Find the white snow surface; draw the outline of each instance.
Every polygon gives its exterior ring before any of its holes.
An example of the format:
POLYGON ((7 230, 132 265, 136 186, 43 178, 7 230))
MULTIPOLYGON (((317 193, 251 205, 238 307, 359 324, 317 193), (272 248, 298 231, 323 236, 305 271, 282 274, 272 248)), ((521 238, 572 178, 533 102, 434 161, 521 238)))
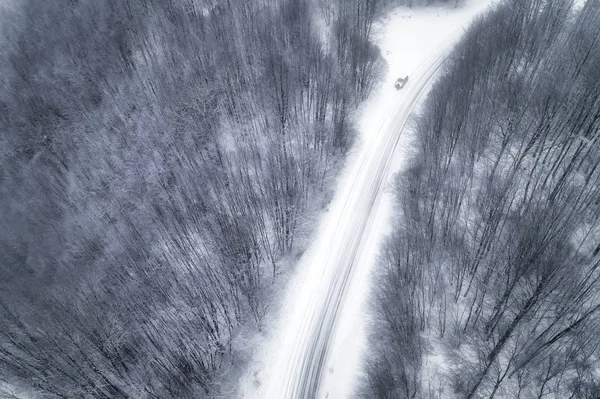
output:
MULTIPOLYGON (((343 219, 357 216, 348 211, 348 198, 362 181, 358 178, 366 162, 375 162, 382 145, 382 130, 399 126, 387 123, 403 104, 402 92, 415 83, 410 76, 419 76, 420 66, 427 67, 436 59, 442 58, 462 34, 474 16, 491 4, 491 0, 472 0, 460 8, 441 6, 411 9, 402 7, 391 10, 387 16, 376 24, 373 37, 388 65, 388 70, 380 87, 376 89, 358 113, 360 137, 337 184, 336 193, 327 212, 323 215, 312 243, 299 261, 295 276, 291 279, 279 306, 274 324, 267 326, 248 368, 239 381, 238 398, 275 399, 298 396, 283 387, 290 371, 296 372, 302 359, 297 352, 301 340, 314 320, 319 298, 327 288, 334 283, 335 271, 330 258, 334 252, 333 243, 340 234, 340 229, 354 226, 343 219), (397 91, 393 85, 396 78, 409 75, 409 81, 404 89, 397 91)), ((392 173, 401 169, 411 148, 411 134, 405 130, 400 137, 384 179, 384 188, 375 198, 367 224, 360 240, 355 264, 337 313, 333 331, 327 348, 325 362, 319 383, 318 398, 339 399, 351 397, 361 373, 361 360, 366 340, 367 301, 370 287, 370 279, 382 239, 389 231, 393 199, 389 184, 392 173)), ((423 86, 427 92, 431 84, 429 80, 423 86)))

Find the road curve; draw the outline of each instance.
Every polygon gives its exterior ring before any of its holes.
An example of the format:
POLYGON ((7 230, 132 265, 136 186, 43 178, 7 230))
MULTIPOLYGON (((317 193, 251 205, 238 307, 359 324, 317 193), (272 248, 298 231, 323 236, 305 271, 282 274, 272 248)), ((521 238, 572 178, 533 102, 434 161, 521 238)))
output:
POLYGON ((335 328, 340 306, 345 296, 373 218, 375 206, 381 196, 395 148, 415 106, 427 91, 439 71, 450 50, 447 46, 431 55, 412 73, 406 86, 398 92, 397 103, 389 105, 391 118, 382 122, 375 133, 377 137, 360 156, 352 182, 342 194, 346 199, 339 213, 330 218, 328 242, 321 244, 328 255, 320 259, 326 259, 317 289, 311 294, 310 301, 294 311, 302 312, 301 323, 293 331, 293 336, 286 337, 285 360, 278 365, 279 369, 276 377, 267 383, 265 398, 311 399, 326 396, 320 390, 332 334, 335 328))

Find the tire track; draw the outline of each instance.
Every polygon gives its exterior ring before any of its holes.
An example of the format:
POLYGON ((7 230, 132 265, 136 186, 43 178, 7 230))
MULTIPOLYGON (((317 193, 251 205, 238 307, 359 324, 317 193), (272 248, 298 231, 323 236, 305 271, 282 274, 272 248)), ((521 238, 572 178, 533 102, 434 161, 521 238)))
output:
POLYGON ((375 205, 381 197, 394 150, 413 110, 440 69, 450 50, 445 49, 431 55, 422 63, 401 92, 394 108, 396 114, 388 121, 381 121, 376 133, 383 138, 364 154, 360 161, 359 171, 353 182, 341 213, 335 221, 335 233, 323 270, 320 291, 315 293, 304 312, 300 329, 297 333, 293 351, 287 362, 284 379, 275 383, 280 385, 276 392, 271 392, 268 397, 312 399, 318 397, 331 339, 342 303, 347 294, 347 289, 373 220, 375 205), (324 278, 330 269, 333 274, 331 279, 324 278))

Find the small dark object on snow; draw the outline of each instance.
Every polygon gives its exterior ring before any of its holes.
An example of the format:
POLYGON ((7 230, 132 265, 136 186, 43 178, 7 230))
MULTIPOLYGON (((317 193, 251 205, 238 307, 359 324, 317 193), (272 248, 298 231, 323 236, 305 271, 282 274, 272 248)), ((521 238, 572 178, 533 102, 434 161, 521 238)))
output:
POLYGON ((408 76, 407 76, 403 78, 398 78, 396 82, 395 83, 395 88, 399 90, 399 89, 403 88, 406 83, 408 79, 408 76))

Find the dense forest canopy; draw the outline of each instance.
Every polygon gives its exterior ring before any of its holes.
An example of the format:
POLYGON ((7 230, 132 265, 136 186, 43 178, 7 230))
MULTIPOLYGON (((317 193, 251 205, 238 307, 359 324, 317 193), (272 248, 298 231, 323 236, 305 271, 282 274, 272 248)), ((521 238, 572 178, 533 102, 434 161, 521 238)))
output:
POLYGON ((447 62, 446 72, 432 90, 424 110, 415 124, 417 153, 409 168, 396 179, 399 220, 381 256, 381 286, 374 295, 376 328, 371 341, 375 352, 366 363, 367 373, 363 394, 369 398, 600 398, 600 128, 600 2, 592 0, 576 7, 568 0, 510 0, 499 4, 474 23, 447 62), (434 364, 442 366, 433 373, 434 364))
POLYGON ((228 355, 239 325, 253 319, 259 327, 267 306, 264 293, 280 266, 280 259, 293 249, 295 236, 307 210, 315 207, 326 180, 354 140, 351 111, 368 94, 381 67, 378 51, 367 39, 380 2, 372 0, 167 1, 161 0, 22 0, 1 14, 0 63, 0 368, 0 391, 13 387, 40 398, 199 398, 212 392, 216 372, 228 355))

